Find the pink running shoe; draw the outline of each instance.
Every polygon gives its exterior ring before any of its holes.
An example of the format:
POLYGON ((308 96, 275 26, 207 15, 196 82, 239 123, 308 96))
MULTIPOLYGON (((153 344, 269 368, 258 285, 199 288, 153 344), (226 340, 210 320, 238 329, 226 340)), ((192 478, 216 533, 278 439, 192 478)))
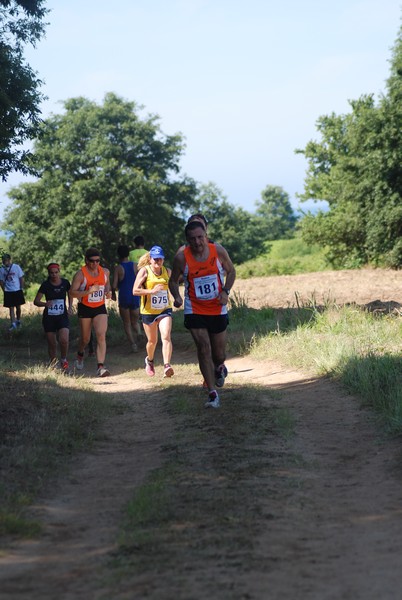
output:
POLYGON ((173 376, 174 375, 174 371, 170 364, 168 363, 164 365, 164 378, 169 378, 173 376))
POLYGON ((145 371, 148 376, 153 377, 155 374, 155 370, 153 361, 150 361, 147 356, 145 359, 145 371))

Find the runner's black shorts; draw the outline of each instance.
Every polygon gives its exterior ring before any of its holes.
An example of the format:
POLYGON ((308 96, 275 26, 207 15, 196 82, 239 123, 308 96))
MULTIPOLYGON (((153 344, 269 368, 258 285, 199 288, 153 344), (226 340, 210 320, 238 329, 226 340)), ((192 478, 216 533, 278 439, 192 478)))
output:
POLYGON ((206 315, 192 314, 188 314, 184 316, 184 326, 188 329, 206 329, 210 333, 217 334, 222 332, 226 330, 229 323, 228 315, 206 315))
POLYGON ((100 314, 107 314, 106 304, 103 304, 97 307, 87 307, 89 306, 82 304, 84 303, 78 303, 78 309, 77 313, 79 318, 93 318, 100 314))
POLYGON ((146 314, 142 314, 141 317, 142 323, 145 324, 150 325, 159 320, 167 316, 172 317, 172 310, 173 309, 169 308, 158 314, 154 314, 150 315, 146 314))
POLYGON ((22 290, 17 290, 19 291, 4 291, 4 307, 8 308, 13 307, 21 306, 21 305, 25 304, 25 298, 22 290))
POLYGON ((69 318, 67 313, 62 315, 53 316, 45 315, 43 317, 42 322, 44 330, 47 333, 52 332, 50 333, 55 333, 61 329, 65 328, 69 329, 69 318))

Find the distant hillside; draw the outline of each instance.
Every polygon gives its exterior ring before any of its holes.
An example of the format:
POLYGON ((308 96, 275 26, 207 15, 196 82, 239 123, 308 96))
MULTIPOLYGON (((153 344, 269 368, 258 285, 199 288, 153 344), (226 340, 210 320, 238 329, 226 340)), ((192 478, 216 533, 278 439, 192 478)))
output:
POLYGON ((327 263, 323 249, 317 246, 309 246, 304 243, 301 238, 296 238, 287 240, 279 240, 266 243, 267 252, 257 258, 236 266, 237 276, 244 279, 251 277, 278 275, 288 275, 328 270, 333 268, 327 263))

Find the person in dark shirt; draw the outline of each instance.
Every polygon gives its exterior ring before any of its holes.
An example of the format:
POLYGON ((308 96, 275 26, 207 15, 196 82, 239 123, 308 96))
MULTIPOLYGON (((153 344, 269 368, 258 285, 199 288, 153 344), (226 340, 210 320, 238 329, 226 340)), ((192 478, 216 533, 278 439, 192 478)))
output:
POLYGON ((138 352, 138 342, 141 335, 141 331, 139 322, 140 314, 140 298, 133 295, 133 287, 137 271, 137 264, 129 259, 129 249, 125 244, 118 247, 117 252, 119 259, 119 264, 114 271, 112 287, 112 300, 116 300, 116 291, 118 291, 118 299, 119 311, 127 338, 133 352, 138 352))
POLYGON ((48 272, 48 277, 41 285, 34 300, 36 306, 44 308, 42 321, 47 340, 50 365, 57 366, 57 342, 59 343, 61 359, 60 366, 63 371, 67 372, 69 367, 67 356, 69 344, 69 316, 72 311, 72 299, 69 293, 70 287, 70 282, 60 276, 60 267, 58 263, 50 263, 47 268, 48 272), (42 299, 44 295, 45 300, 42 299))

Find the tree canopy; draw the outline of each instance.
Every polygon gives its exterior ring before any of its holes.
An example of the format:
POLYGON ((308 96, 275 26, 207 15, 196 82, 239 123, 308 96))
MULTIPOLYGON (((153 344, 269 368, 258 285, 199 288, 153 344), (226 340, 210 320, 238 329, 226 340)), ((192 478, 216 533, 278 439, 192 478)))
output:
POLYGON ((256 215, 261 218, 264 238, 267 240, 285 239, 294 236, 297 219, 291 206, 289 195, 279 186, 268 185, 261 193, 261 200, 256 203, 257 207, 256 215))
POLYGON ((368 262, 396 267, 402 266, 402 28, 393 50, 390 76, 387 82, 386 92, 376 104, 372 95, 366 95, 355 101, 350 101, 351 112, 347 114, 323 116, 318 119, 317 126, 321 141, 310 141, 303 150, 297 151, 304 154, 309 163, 302 200, 326 200, 329 205, 329 212, 319 211, 316 215, 308 214, 302 221, 303 238, 310 243, 318 243, 329 247, 329 257, 336 266, 358 266, 368 262))
POLYGON ((39 176, 38 181, 22 184, 9 192, 12 203, 7 212, 3 228, 11 233, 10 246, 32 278, 40 278, 48 261, 57 259, 63 266, 63 272, 71 275, 81 263, 86 247, 95 246, 101 250, 105 264, 110 265, 116 263, 116 249, 119 244, 126 244, 131 247, 135 235, 143 234, 148 248, 155 243, 162 245, 167 253, 172 255, 182 242, 184 213, 194 200, 196 189, 194 180, 180 176, 179 161, 185 146, 180 134, 164 135, 155 116, 140 117, 140 107, 109 92, 100 105, 81 97, 64 101, 64 114, 50 116, 41 126, 39 137, 34 145, 32 163, 39 176))
POLYGON ((265 233, 263 225, 260 219, 242 208, 230 204, 219 188, 213 183, 208 183, 200 186, 198 193, 192 208, 193 213, 202 213, 208 221, 208 237, 214 241, 221 243, 228 252, 233 262, 239 264, 257 256, 264 250, 265 233))
POLYGON ((32 172, 27 161, 29 153, 23 146, 26 141, 36 136, 40 119, 40 103, 44 97, 40 92, 41 80, 37 78, 36 74, 26 62, 23 53, 25 44, 35 44, 43 36, 45 27, 43 20, 48 11, 44 7, 44 0, 0 0, 0 176, 4 182, 11 171, 18 171, 25 173, 32 172))

